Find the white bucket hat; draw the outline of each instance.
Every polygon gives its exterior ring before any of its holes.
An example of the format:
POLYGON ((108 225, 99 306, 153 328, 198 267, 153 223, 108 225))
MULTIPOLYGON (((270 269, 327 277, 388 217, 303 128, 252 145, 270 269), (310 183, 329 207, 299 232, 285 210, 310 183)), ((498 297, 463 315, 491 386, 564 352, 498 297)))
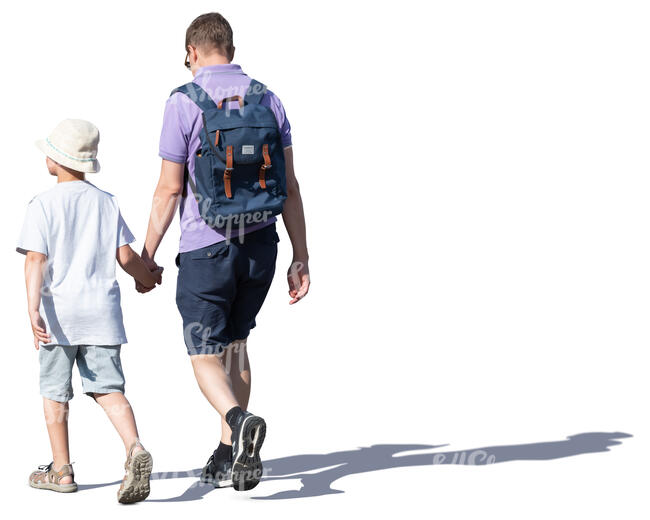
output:
POLYGON ((57 125, 57 126, 48 138, 36 142, 36 146, 51 159, 63 166, 85 173, 97 173, 100 169, 100 165, 96 158, 99 140, 99 131, 94 125, 87 121, 75 119, 66 119, 57 125))

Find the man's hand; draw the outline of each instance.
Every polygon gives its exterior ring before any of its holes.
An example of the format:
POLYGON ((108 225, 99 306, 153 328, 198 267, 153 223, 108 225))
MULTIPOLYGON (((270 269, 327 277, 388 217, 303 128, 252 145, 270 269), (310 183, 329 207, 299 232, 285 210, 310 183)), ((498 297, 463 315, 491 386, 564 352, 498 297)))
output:
POLYGON ((34 338, 34 345, 37 351, 39 349, 39 341, 46 344, 50 342, 50 335, 47 333, 44 321, 37 310, 33 312, 30 312, 30 320, 33 334, 34 338))
POLYGON ((289 288, 289 294, 291 298, 290 304, 294 304, 307 295, 310 285, 310 279, 308 262, 294 259, 287 273, 287 277, 289 288))
POLYGON ((157 286, 162 284, 162 275, 164 268, 160 266, 153 271, 152 272, 153 275, 157 286))

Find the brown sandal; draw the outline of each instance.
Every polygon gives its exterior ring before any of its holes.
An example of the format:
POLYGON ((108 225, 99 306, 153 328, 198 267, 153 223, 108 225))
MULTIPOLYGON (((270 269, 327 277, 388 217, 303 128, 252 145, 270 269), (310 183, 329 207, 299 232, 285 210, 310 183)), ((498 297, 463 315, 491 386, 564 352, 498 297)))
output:
POLYGON ((77 491, 77 485, 74 481, 74 472, 71 464, 64 465, 57 471, 53 469, 53 462, 48 465, 39 466, 37 471, 32 472, 29 478, 29 485, 34 488, 51 490, 57 492, 68 493, 77 491), (73 482, 68 484, 61 484, 60 480, 68 476, 72 477, 73 482))
POLYGON ((150 492, 150 485, 149 480, 151 475, 153 464, 153 460, 151 454, 145 450, 138 439, 130 447, 125 465, 126 473, 117 494, 119 503, 135 503, 146 499, 150 492), (132 452, 138 446, 143 449, 135 453, 132 452))

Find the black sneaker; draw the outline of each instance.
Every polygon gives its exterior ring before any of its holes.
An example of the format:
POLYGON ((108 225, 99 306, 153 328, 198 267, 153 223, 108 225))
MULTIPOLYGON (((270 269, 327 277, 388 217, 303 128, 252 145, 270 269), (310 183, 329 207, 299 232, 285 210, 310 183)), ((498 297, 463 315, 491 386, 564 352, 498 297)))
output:
POLYGON ((247 412, 241 412, 238 417, 232 430, 231 438, 233 449, 232 484, 235 490, 242 491, 253 489, 261 481, 263 467, 259 454, 266 432, 266 425, 264 419, 247 412))
POLYGON ((232 460, 221 460, 215 459, 216 450, 210 457, 205 467, 203 468, 200 479, 201 482, 211 484, 216 488, 231 487, 232 483, 231 475, 232 471, 232 460))

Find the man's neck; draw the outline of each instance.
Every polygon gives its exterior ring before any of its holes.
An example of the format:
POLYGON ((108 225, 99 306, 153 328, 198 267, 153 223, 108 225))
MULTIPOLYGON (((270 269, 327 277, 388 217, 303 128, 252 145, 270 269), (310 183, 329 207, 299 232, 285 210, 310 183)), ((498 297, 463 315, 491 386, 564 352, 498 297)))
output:
POLYGON ((196 61, 197 70, 203 67, 217 65, 226 65, 231 63, 227 58, 217 53, 204 57, 202 56, 196 61))

